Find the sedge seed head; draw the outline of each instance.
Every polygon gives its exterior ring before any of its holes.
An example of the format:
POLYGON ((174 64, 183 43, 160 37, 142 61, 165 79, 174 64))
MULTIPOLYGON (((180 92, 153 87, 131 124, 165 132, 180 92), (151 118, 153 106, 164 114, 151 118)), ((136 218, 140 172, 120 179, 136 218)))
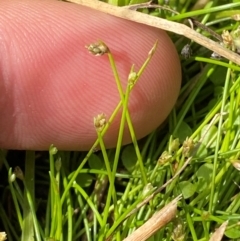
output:
POLYGON ((179 149, 180 143, 179 138, 177 138, 173 140, 170 144, 169 149, 170 153, 174 153, 179 149))
POLYGON ((185 141, 183 143, 183 154, 186 158, 187 157, 191 156, 193 150, 195 145, 194 146, 194 141, 190 138, 187 137, 185 141))
POLYGON ((103 113, 100 114, 95 117, 94 118, 94 125, 97 131, 100 132, 102 131, 105 126, 107 122, 106 119, 106 115, 103 113))
POLYGON ((17 175, 15 176, 21 180, 24 180, 24 175, 20 167, 18 166, 16 166, 14 170, 14 174, 17 175))
POLYGON ((224 45, 228 48, 231 48, 232 46, 233 39, 232 38, 231 34, 228 32, 230 31, 224 30, 221 36, 223 40, 224 45))
POLYGON ((58 151, 58 149, 53 145, 51 145, 49 149, 50 156, 51 155, 55 155, 58 151))
POLYGON ((88 45, 84 46, 88 49, 89 53, 93 54, 95 56, 101 56, 105 54, 110 52, 109 49, 105 43, 101 41, 98 41, 98 42, 90 44, 91 45, 88 45))
POLYGON ((7 240, 7 236, 6 232, 0 232, 0 241, 2 241, 7 240))
POLYGON ((137 73, 135 72, 130 72, 129 76, 128 77, 128 81, 130 85, 134 85, 136 81, 136 80, 138 77, 137 73))
POLYGON ((172 239, 175 241, 183 241, 185 238, 184 223, 180 218, 176 218, 173 223, 174 228, 173 226, 172 239))
POLYGON ((171 161, 172 157, 171 153, 170 155, 169 152, 165 151, 161 154, 161 155, 158 160, 158 163, 161 165, 163 165, 171 161))

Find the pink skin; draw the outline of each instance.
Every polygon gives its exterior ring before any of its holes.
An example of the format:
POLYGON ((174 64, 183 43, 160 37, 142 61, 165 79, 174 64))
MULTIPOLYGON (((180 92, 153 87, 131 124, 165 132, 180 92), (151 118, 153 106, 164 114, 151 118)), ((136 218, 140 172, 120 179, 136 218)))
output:
MULTIPOLYGON (((159 41, 157 50, 145 72, 131 93, 129 106, 130 112, 137 137, 142 138, 159 126, 168 115, 176 101, 179 91, 181 79, 181 71, 177 53, 172 42, 164 31, 156 29, 121 19, 75 4, 51 0, 1 0, 0 7, 0 148, 17 149, 47 150, 52 143, 59 149, 68 150, 89 150, 97 137, 92 118, 103 112, 109 118, 120 99, 107 55, 96 57, 88 53, 85 46, 100 39, 108 45, 114 57, 124 89, 126 86, 127 78, 131 67, 133 63, 137 71, 146 58, 155 41, 159 41)), ((106 146, 110 148, 116 145, 120 120, 119 114, 104 138, 106 146)), ((125 144, 131 141, 127 127, 123 138, 125 144)))

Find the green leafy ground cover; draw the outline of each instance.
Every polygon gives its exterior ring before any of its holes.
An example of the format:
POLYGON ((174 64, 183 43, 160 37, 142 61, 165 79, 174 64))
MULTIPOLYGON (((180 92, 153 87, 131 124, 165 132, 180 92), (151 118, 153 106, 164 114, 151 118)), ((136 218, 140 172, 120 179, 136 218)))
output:
MULTIPOLYGON (((106 127, 97 125, 98 139, 102 150, 98 152, 61 152, 52 146, 48 152, 34 152, 0 151, 1 175, 0 229, 7 233, 8 240, 34 240, 46 240, 51 241, 66 240, 122 240, 148 220, 154 213, 162 208, 177 196, 182 195, 175 218, 156 233, 148 240, 172 240, 176 241, 187 240, 209 240, 213 232, 225 221, 229 221, 223 240, 240 240, 240 189, 239 161, 240 141, 240 119, 239 115, 240 93, 240 67, 224 59, 218 60, 210 58, 212 52, 182 37, 171 34, 179 53, 186 44, 190 44, 193 54, 188 58, 181 57, 183 76, 182 88, 178 102, 164 125, 143 140, 121 148, 121 134, 115 150, 105 150, 102 135, 106 127), (154 197, 138 209, 135 208, 154 192, 154 197), (156 190, 173 177, 176 177, 158 193, 156 190), (134 209, 135 213, 128 215, 134 209), (21 168, 14 169, 17 165, 21 168)), ((225 30, 232 31, 238 29, 239 23, 230 17, 234 14, 240 14, 238 1, 226 1, 222 0, 208 1, 201 9, 195 8, 199 2, 190 0, 170 1, 168 6, 180 14, 176 15, 164 10, 142 10, 153 15, 184 23, 186 16, 191 16, 220 34, 225 30)), ((127 107, 128 98, 136 80, 135 71, 140 75, 145 68, 144 62, 142 69, 133 71, 129 86, 126 93, 121 93, 121 88, 118 84, 123 109, 122 126, 125 120, 132 129, 127 107)), ((112 4, 124 5, 140 3, 145 1, 111 0, 112 4)), ((114 56, 108 53, 111 66, 114 72, 114 56)), ((204 35, 209 36, 206 31, 198 30, 204 35)), ((165 1, 159 0, 159 4, 164 5, 165 1)), ((151 54, 145 62, 151 61, 151 54)))

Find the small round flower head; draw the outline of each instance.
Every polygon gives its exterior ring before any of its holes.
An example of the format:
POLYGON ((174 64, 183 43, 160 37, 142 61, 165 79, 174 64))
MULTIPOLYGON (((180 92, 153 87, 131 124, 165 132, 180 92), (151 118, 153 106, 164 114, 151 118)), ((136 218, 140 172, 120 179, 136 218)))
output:
POLYGON ((100 132, 102 131, 105 126, 107 122, 106 119, 106 115, 102 113, 100 114, 95 117, 94 118, 94 125, 97 131, 100 132))
POLYGON ((7 240, 7 236, 6 232, 0 232, 0 241, 2 241, 7 240))
POLYGON ((15 166, 14 173, 18 179, 19 178, 20 180, 24 180, 24 175, 20 167, 18 165, 16 168, 15 166))
POLYGON ((93 54, 94 56, 98 56, 105 55, 103 54, 109 53, 109 49, 105 43, 101 41, 98 41, 98 42, 90 44, 91 45, 84 46, 88 49, 89 53, 93 54))
POLYGON ((195 147, 194 142, 191 138, 186 138, 186 139, 183 143, 183 155, 186 157, 192 156, 191 155, 194 148, 195 147))
POLYGON ((233 44, 233 40, 231 34, 228 32, 230 31, 224 30, 221 36, 223 40, 224 45, 228 48, 230 48, 232 45, 233 44))

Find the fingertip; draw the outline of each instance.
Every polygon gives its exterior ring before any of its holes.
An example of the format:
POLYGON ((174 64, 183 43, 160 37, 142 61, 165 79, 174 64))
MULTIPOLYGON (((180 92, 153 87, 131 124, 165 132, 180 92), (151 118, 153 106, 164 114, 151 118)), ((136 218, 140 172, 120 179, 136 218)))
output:
MULTIPOLYGON (((181 81, 181 70, 177 52, 172 42, 166 33, 160 30, 110 16, 78 5, 55 1, 44 1, 29 0, 17 1, 12 0, 1 2, 3 14, 0 18, 0 28, 6 35, 3 41, 1 51, 5 73, 3 77, 4 88, 9 90, 3 94, 8 105, 0 122, 0 130, 2 134, 0 138, 0 146, 5 148, 18 149, 29 149, 42 150, 47 149, 51 143, 60 149, 75 150, 89 150, 97 137, 93 123, 93 119, 97 114, 105 113, 108 119, 120 100, 113 74, 107 56, 95 57, 90 55, 84 46, 101 39, 108 45, 114 57, 119 75, 125 89, 127 83, 128 75, 133 63, 137 71, 146 59, 153 44, 158 40, 158 47, 148 66, 131 93, 129 105, 129 109, 137 137, 140 138, 152 131, 167 117, 177 98, 181 81), (11 43, 5 40, 11 38, 11 43)), ((121 116, 119 114, 104 138, 107 147, 114 147, 118 136, 119 125, 121 116)), ((126 127, 124 143, 129 143, 131 139, 126 127)))

